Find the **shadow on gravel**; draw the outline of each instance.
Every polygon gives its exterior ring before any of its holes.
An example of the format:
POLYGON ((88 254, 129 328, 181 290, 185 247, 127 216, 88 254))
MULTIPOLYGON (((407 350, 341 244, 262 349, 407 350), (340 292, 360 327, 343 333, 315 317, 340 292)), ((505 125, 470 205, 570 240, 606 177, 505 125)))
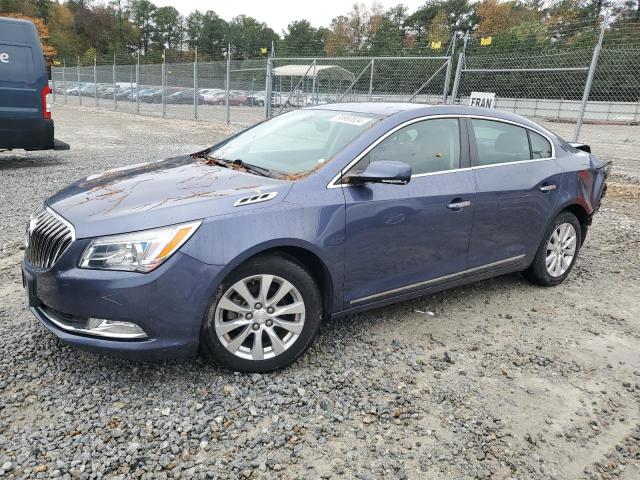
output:
MULTIPOLYGON (((354 342, 366 335, 367 329, 380 322, 390 323, 397 320, 397 329, 404 319, 416 309, 426 308, 441 311, 443 305, 449 305, 456 300, 462 303, 476 303, 506 290, 533 289, 541 288, 530 284, 518 272, 387 306, 358 314, 324 322, 318 337, 312 346, 296 363, 284 370, 262 374, 266 377, 286 376, 294 379, 314 369, 320 368, 332 371, 340 371, 354 342)), ((206 386, 211 383, 226 382, 231 384, 236 383, 236 377, 247 377, 251 375, 235 373, 213 365, 201 354, 194 358, 159 361, 139 361, 123 359, 116 356, 93 353, 64 345, 43 329, 42 336, 35 342, 58 342, 58 346, 51 348, 42 347, 42 351, 58 350, 57 359, 66 364, 64 370, 73 375, 83 376, 86 372, 91 371, 90 379, 97 371, 102 379, 124 386, 143 385, 155 391, 171 389, 171 385, 177 385, 185 381, 193 384, 206 386)), ((425 339, 430 333, 429 322, 425 320, 424 327, 425 339)), ((389 337, 390 344, 394 337, 389 337)), ((356 352, 354 360, 359 357, 356 352)))
POLYGON ((48 167, 66 163, 56 156, 48 154, 46 154, 35 156, 21 156, 4 152, 6 153, 0 153, 0 170, 12 170, 24 168, 33 168, 48 167))

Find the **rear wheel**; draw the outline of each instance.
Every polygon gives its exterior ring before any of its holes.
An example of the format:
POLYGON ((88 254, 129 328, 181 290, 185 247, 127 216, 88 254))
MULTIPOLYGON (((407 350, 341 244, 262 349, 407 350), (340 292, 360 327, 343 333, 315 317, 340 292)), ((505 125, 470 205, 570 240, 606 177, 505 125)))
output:
POLYGON ((543 286, 551 286, 556 285, 564 281, 571 271, 577 258, 581 244, 581 226, 576 216, 569 212, 561 212, 554 220, 546 232, 532 264, 525 272, 525 276, 533 282, 543 286))
POLYGON ((279 256, 267 256, 256 258, 241 266, 229 275, 221 285, 208 311, 203 328, 203 348, 216 363, 236 371, 249 372, 264 372, 286 367, 295 361, 310 345, 318 332, 322 315, 320 293, 313 279, 306 269, 293 260, 279 256))

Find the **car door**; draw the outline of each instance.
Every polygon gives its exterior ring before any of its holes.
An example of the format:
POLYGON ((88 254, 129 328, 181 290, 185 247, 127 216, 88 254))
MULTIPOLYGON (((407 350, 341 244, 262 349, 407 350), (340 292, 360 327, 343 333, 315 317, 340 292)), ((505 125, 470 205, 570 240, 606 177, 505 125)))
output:
POLYGON ((554 157, 553 143, 539 133, 519 125, 502 121, 477 118, 467 119, 471 147, 473 170, 477 188, 474 221, 469 250, 469 269, 519 262, 536 251, 542 234, 556 203, 562 183, 562 175, 554 157))
POLYGON ((352 171, 362 171, 369 163, 384 160, 402 161, 412 167, 412 179, 406 186, 375 183, 356 186, 343 185, 346 204, 345 280, 345 307, 352 307, 419 289, 422 283, 465 270, 467 263, 467 251, 472 222, 475 190, 472 173, 468 167, 469 151, 465 125, 456 118, 434 118, 416 121, 393 130, 363 153, 352 169, 346 172, 345 179, 352 171))

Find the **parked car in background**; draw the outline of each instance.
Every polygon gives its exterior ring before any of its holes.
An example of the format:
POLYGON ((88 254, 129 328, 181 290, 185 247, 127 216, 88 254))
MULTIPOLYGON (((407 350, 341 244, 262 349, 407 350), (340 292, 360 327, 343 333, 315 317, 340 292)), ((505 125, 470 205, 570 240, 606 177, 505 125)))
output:
POLYGON ((220 97, 224 97, 225 91, 226 90, 214 88, 207 89, 199 89, 199 93, 203 96, 204 103, 211 103, 220 98, 220 97))
MULTIPOLYGON (((187 89, 189 90, 184 90, 173 93, 167 97, 167 103, 180 104, 194 104, 194 89, 187 89)), ((204 96, 198 93, 198 102, 203 104, 204 100, 204 96)))
POLYGON ((591 154, 587 146, 571 144, 523 117, 499 111, 459 106, 425 106, 417 104, 357 103, 305 108, 274 117, 195 154, 111 171, 79 180, 47 200, 28 222, 23 274, 32 313, 62 341, 90 349, 147 358, 195 354, 200 348, 218 363, 236 371, 264 372, 289 365, 311 345, 323 318, 343 316, 506 273, 521 271, 532 281, 542 286, 557 286, 569 276, 604 193, 610 166, 591 154))
POLYGON ((140 92, 139 97, 140 101, 147 103, 161 103, 163 94, 163 87, 155 87, 144 90, 144 92, 140 92))
MULTIPOLYGON (((236 92, 229 92, 229 106, 243 106, 248 105, 247 97, 246 96, 236 92)), ((222 95, 221 97, 215 100, 209 102, 210 104, 215 105, 226 105, 226 96, 222 95)))
POLYGON ((51 93, 46 67, 39 37, 35 26, 31 21, 0 17, 0 150, 12 149, 41 150, 51 149, 64 150, 70 149, 67 144, 54 138, 54 123, 52 118, 50 97, 51 93))

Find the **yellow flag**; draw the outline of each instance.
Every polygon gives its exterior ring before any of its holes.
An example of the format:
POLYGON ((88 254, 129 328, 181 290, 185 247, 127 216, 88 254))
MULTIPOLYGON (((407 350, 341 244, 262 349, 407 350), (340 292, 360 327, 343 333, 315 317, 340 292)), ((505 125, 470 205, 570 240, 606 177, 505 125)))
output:
POLYGON ((490 36, 486 37, 481 37, 480 41, 480 45, 482 46, 486 46, 491 45, 492 41, 492 37, 490 36))
POLYGON ((261 54, 265 54, 268 53, 268 49, 265 47, 261 47, 261 54))
POLYGON ((442 45, 442 42, 440 41, 432 41, 431 44, 431 49, 440 49, 442 45))

